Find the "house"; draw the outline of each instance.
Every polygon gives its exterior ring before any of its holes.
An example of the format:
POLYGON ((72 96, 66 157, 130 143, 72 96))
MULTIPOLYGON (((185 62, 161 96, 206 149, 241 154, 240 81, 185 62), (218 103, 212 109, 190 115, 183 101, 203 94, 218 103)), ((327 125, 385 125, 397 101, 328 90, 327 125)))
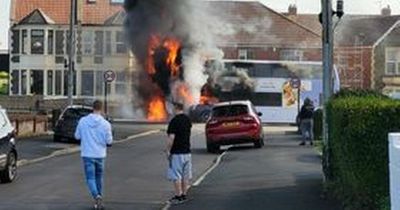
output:
MULTIPOLYGON (((42 95, 46 98, 64 98, 67 94, 67 61, 69 48, 68 39, 70 8, 70 0, 11 0, 11 52, 10 56, 11 80, 10 95, 42 95)), ((76 49, 76 59, 74 69, 74 97, 95 97, 104 95, 104 84, 103 73, 107 70, 112 70, 116 72, 116 82, 110 84, 109 92, 114 95, 125 95, 131 85, 128 77, 134 65, 125 44, 122 25, 125 15, 121 0, 88 0, 86 1, 78 1, 77 10, 76 49)))
MULTIPOLYGON (((399 83, 396 74, 400 74, 396 68, 400 68, 396 63, 400 60, 397 56, 400 37, 398 31, 398 23, 400 16, 392 15, 390 6, 383 8, 380 15, 350 15, 346 14, 335 26, 335 52, 334 56, 336 69, 339 73, 342 87, 347 88, 375 89, 388 94, 400 91, 398 87, 399 83)), ((296 5, 290 5, 288 11, 283 14, 292 20, 301 24, 319 34, 323 31, 317 14, 298 14, 296 5)))
POLYGON ((400 37, 397 29, 400 21, 400 16, 378 16, 376 17, 352 18, 345 19, 338 27, 335 33, 336 44, 335 53, 335 63, 341 75, 342 83, 344 87, 355 88, 373 89, 387 93, 391 92, 391 88, 387 85, 391 82, 387 79, 391 78, 397 74, 397 63, 400 59, 397 55, 400 51, 398 48, 400 42, 397 41, 400 37))
POLYGON ((220 27, 222 31, 219 35, 216 41, 217 45, 223 50, 227 59, 244 59, 267 60, 315 61, 321 61, 321 38, 320 34, 289 18, 282 14, 271 9, 257 1, 244 2, 242 1, 211 1, 208 2, 211 13, 216 16, 223 26, 220 27))

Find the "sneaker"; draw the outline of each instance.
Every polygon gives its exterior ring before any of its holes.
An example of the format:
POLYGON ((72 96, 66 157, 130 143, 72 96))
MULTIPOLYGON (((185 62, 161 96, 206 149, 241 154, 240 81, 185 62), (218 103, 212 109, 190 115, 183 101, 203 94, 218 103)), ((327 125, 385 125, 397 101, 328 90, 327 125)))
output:
POLYGON ((302 142, 298 145, 303 146, 305 145, 305 144, 304 140, 303 142, 302 142))
POLYGON ((103 201, 102 203, 102 198, 101 196, 97 196, 95 200, 95 202, 94 209, 97 210, 104 210, 103 201))
POLYGON ((183 203, 182 196, 176 196, 176 195, 170 199, 169 202, 170 204, 175 205, 183 203))
POLYGON ((188 199, 186 195, 182 195, 180 198, 182 203, 187 201, 188 199))
POLYGON ((315 144, 311 141, 310 144, 312 146, 315 144))

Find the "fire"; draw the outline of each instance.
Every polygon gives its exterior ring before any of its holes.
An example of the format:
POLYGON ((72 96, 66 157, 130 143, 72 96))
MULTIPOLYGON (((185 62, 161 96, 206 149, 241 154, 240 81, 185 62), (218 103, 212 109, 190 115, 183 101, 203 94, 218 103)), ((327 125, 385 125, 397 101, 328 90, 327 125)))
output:
POLYGON ((147 72, 151 75, 153 75, 156 73, 154 55, 155 55, 155 51, 161 47, 167 50, 168 54, 165 60, 165 61, 169 68, 172 77, 175 78, 179 75, 180 66, 177 61, 179 50, 181 47, 181 43, 176 39, 168 37, 166 38, 162 41, 159 35, 151 35, 149 39, 148 47, 147 52, 146 68, 147 72))
POLYGON ((171 75, 175 78, 179 75, 179 71, 180 67, 177 63, 177 59, 179 50, 181 46, 178 40, 169 38, 167 38, 164 42, 163 47, 169 50, 168 56, 166 62, 170 68, 171 72, 171 75))
POLYGON ((168 115, 166 109, 165 105, 165 101, 163 97, 161 96, 156 96, 152 98, 148 106, 148 114, 147 119, 151 121, 162 121, 166 120, 168 115))
POLYGON ((147 57, 145 61, 145 66, 148 76, 154 80, 152 80, 163 92, 155 91, 155 93, 148 104, 147 119, 151 121, 165 121, 168 117, 168 113, 166 109, 166 98, 170 99, 170 94, 173 97, 171 102, 181 102, 186 105, 190 104, 190 105, 194 104, 194 99, 187 84, 183 82, 183 80, 180 76, 182 71, 180 57, 181 42, 177 39, 173 37, 164 37, 154 34, 149 37, 147 51, 147 57), (172 91, 166 91, 164 85, 170 83, 170 88, 174 87, 172 91), (157 69, 159 68, 167 68, 165 69, 157 69), (164 74, 167 73, 167 76, 164 74))
POLYGON ((149 75, 154 75, 156 72, 154 60, 154 57, 155 51, 161 43, 159 36, 155 35, 152 35, 149 40, 147 52, 146 68, 147 71, 149 75))
POLYGON ((194 99, 191 93, 190 92, 189 87, 185 84, 184 83, 180 85, 179 86, 177 89, 178 96, 181 100, 185 102, 185 104, 190 104, 190 105, 194 104, 194 99))

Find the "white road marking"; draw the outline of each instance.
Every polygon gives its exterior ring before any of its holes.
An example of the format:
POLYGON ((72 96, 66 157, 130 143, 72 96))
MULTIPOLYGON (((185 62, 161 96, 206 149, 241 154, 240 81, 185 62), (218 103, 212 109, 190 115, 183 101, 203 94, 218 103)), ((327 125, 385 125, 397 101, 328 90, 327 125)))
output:
MULTIPOLYGON (((74 147, 72 147, 60 150, 58 150, 54 152, 49 155, 30 160, 24 159, 18 161, 17 164, 19 166, 29 165, 35 163, 50 159, 59 156, 72 154, 80 151, 80 147, 78 146, 74 147)), ((114 141, 114 144, 119 144, 127 142, 138 138, 147 136, 160 132, 160 130, 151 130, 153 131, 149 131, 141 133, 134 135, 128 136, 127 138, 120 140, 114 141)))

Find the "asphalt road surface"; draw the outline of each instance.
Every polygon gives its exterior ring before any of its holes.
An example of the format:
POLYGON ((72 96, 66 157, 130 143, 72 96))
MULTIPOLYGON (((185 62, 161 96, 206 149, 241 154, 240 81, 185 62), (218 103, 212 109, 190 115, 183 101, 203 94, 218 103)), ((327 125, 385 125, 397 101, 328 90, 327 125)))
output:
MULTIPOLYGON (((66 149, 79 146, 75 143, 69 143, 53 142, 53 135, 44 135, 46 136, 41 136, 17 139, 17 148, 19 156, 19 160, 30 160, 38 158, 49 155, 54 152, 60 150, 66 149)), ((162 124, 152 124, 148 125, 144 124, 138 124, 132 123, 126 122, 128 123, 113 123, 114 137, 116 141, 127 138, 129 136, 152 130, 160 130, 165 129, 166 125, 162 124)))
MULTIPOLYGON (((173 195, 172 185, 165 179, 167 163, 164 151, 166 135, 163 131, 155 134, 135 139, 131 141, 114 145, 109 151, 109 155, 106 162, 105 183, 105 202, 107 209, 123 210, 142 209, 160 209, 164 206, 164 202, 173 195)), ((92 202, 85 184, 82 169, 82 164, 78 153, 54 158, 45 161, 25 166, 19 168, 18 180, 10 184, 0 185, 0 210, 69 210, 84 210, 92 208, 92 202)), ((193 149, 194 174, 196 178, 211 165, 216 155, 206 153, 203 130, 203 126, 194 126, 192 139, 193 149)))
POLYGON ((173 210, 275 210, 337 210, 341 208, 334 202, 321 199, 322 185, 321 159, 311 146, 303 147, 298 146, 299 140, 299 136, 294 134, 295 128, 288 128, 284 133, 285 129, 268 127, 266 146, 261 149, 254 149, 250 147, 243 146, 231 148, 222 159, 221 164, 212 172, 207 177, 202 184, 194 188, 190 192, 188 202, 171 208, 173 210))

